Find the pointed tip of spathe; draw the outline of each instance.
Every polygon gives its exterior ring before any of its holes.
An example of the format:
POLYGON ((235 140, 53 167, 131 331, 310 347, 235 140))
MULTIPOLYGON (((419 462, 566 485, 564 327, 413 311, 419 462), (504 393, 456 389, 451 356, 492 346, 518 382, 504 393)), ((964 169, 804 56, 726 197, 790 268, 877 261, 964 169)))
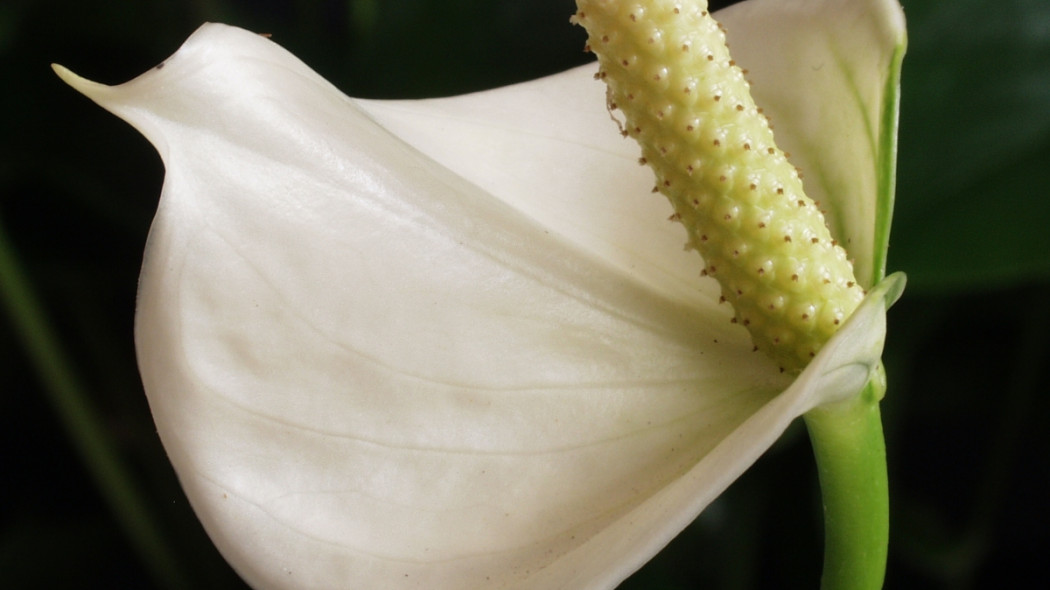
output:
POLYGON ((52 69, 60 79, 75 89, 85 94, 89 94, 94 89, 100 87, 106 88, 108 86, 83 78, 60 64, 52 63, 51 66, 52 69))
POLYGON ((158 151, 163 159, 168 149, 166 140, 147 109, 143 108, 135 108, 135 104, 145 104, 141 92, 130 91, 134 86, 134 81, 112 86, 89 80, 78 75, 69 69, 57 63, 52 63, 51 66, 56 75, 64 82, 102 108, 128 123, 146 137, 158 151))
POLYGON ((108 92, 112 90, 111 86, 89 80, 78 75, 62 65, 52 62, 51 67, 61 80, 79 92, 97 103, 101 101, 108 92))

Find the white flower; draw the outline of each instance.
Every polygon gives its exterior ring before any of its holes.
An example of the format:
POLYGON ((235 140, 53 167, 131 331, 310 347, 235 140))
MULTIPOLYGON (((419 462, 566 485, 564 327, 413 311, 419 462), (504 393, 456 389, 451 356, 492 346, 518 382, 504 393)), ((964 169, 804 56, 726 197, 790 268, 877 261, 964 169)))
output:
MULTIPOLYGON (((241 29, 205 24, 170 59, 133 81, 109 88, 55 67, 67 82, 141 131, 158 149, 168 172, 146 250, 138 302, 136 337, 141 374, 161 437, 196 513, 224 555, 249 584, 261 588, 608 588, 646 562, 769 447, 796 416, 861 389, 880 360, 888 286, 873 293, 803 374, 792 382, 752 346, 709 279, 700 279, 697 254, 682 251, 684 231, 668 221, 667 199, 650 194, 651 172, 635 164, 637 146, 617 135, 591 65, 530 83, 462 97, 420 102, 357 101, 346 97, 277 44, 241 29)), ((893 54, 903 41, 903 22, 895 2, 832 0, 782 3, 754 0, 722 13, 737 60, 749 69, 757 99, 773 117, 780 143, 815 182, 806 188, 823 203, 869 288, 881 277, 892 183, 885 193, 886 138, 896 124, 885 112, 896 100, 893 54)))

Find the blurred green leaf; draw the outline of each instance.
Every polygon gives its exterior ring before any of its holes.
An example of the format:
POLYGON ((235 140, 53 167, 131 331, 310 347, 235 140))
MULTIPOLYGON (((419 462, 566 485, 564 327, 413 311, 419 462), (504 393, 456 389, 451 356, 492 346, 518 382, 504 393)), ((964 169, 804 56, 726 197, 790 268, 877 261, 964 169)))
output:
POLYGON ((897 210, 891 245, 891 266, 908 271, 910 290, 981 289, 1050 277, 1050 231, 1050 199, 1046 199, 1050 148, 1050 1, 1016 0, 993 5, 979 0, 904 0, 911 40, 904 71, 897 210))

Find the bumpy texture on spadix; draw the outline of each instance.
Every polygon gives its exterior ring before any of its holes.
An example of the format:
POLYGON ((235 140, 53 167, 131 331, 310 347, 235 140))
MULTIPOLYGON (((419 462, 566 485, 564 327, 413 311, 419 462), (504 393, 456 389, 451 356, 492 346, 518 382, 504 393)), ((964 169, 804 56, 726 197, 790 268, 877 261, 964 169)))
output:
POLYGON ((598 55, 600 66, 598 77, 608 84, 608 107, 624 112, 623 133, 640 142, 643 161, 655 171, 657 190, 668 196, 674 208, 674 217, 688 229, 690 246, 700 252, 706 264, 702 274, 718 279, 724 297, 735 309, 734 321, 746 326, 757 347, 773 357, 781 367, 795 372, 807 364, 864 297, 844 249, 832 238, 818 205, 804 194, 800 175, 775 144, 769 121, 752 99, 743 69, 730 58, 722 26, 708 13, 706 0, 654 0, 643 2, 612 0, 579 0, 574 21, 588 30, 588 49, 598 55))
MULTIPOLYGON (((610 589, 654 555, 763 452, 797 415, 860 389, 878 362, 884 335, 884 303, 894 292, 879 287, 794 382, 752 350, 746 332, 729 323, 730 309, 718 303, 717 285, 696 278, 694 254, 681 252, 682 229, 664 220, 672 212, 665 201, 636 197, 651 184, 651 173, 635 164, 638 148, 615 133, 591 65, 539 81, 475 95, 423 102, 377 102, 350 100, 278 45, 249 31, 207 24, 159 67, 120 87, 95 84, 56 67, 63 79, 140 130, 161 153, 167 175, 143 263, 135 327, 140 369, 160 436, 189 498, 207 531, 231 564, 254 588, 610 589)), ((871 61, 894 48, 895 36, 878 34, 860 52, 845 42, 833 45, 849 71, 878 71, 871 61)), ((833 14, 817 24, 752 36, 762 46, 775 37, 803 45, 815 29, 840 32, 843 22, 833 14)), ((871 235, 870 190, 838 209, 862 235, 871 235)), ((783 3, 758 4, 734 25, 746 49, 749 24, 783 3)), ((882 19, 858 18, 843 39, 872 37, 882 19)), ((867 112, 837 95, 822 113, 847 105, 845 121, 867 112)), ((786 83, 787 105, 812 103, 786 83)), ((849 167, 832 171, 848 181, 859 176, 849 167)), ((862 14, 886 3, 861 4, 862 14)), ((823 134, 819 125, 797 135, 823 134)))

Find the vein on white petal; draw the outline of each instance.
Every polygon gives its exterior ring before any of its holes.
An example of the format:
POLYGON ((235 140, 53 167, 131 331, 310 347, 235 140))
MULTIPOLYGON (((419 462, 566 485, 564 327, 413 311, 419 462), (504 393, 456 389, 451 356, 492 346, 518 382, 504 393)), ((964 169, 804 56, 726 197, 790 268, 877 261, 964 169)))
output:
MULTIPOLYGON (((381 561, 387 564, 414 564, 431 570, 434 566, 450 565, 455 566, 459 563, 470 569, 477 569, 476 563, 479 558, 494 558, 502 562, 498 567, 506 568, 505 564, 520 561, 520 554, 528 551, 533 547, 555 547, 566 544, 566 539, 576 546, 586 540, 591 531, 598 528, 618 512, 615 508, 603 513, 597 514, 587 521, 576 523, 572 527, 558 531, 545 538, 531 539, 527 542, 501 549, 485 548, 472 553, 461 555, 438 557, 408 557, 394 553, 384 553, 368 549, 366 544, 354 546, 351 550, 354 554, 381 561)), ((334 551, 344 552, 348 549, 345 544, 318 536, 304 529, 279 520, 272 513, 264 504, 240 495, 235 495, 243 502, 253 507, 280 526, 285 527, 300 537, 330 548, 334 551)), ((208 482, 218 489, 225 489, 221 484, 202 475, 202 481, 208 482)), ((409 506, 414 511, 419 511, 418 507, 409 506)), ((545 552, 549 557, 553 554, 550 550, 545 552)), ((228 495, 233 492, 223 492, 228 495)))
MULTIPOLYGON (((360 488, 355 492, 345 488, 340 496, 344 498, 348 492, 359 499, 353 505, 359 509, 361 497, 369 497, 373 499, 376 506, 385 506, 389 509, 399 505, 414 512, 421 513, 431 512, 437 514, 459 514, 455 518, 470 520, 472 509, 478 507, 475 497, 484 495, 483 489, 475 489, 475 493, 465 498, 457 495, 460 500, 467 500, 464 505, 461 501, 458 507, 444 502, 435 507, 428 509, 417 501, 410 503, 399 503, 391 499, 390 494, 362 494, 360 488)), ((622 505, 636 503, 638 498, 647 495, 643 493, 646 487, 651 486, 659 487, 659 481, 648 481, 648 485, 643 481, 639 481, 634 484, 642 486, 634 493, 621 497, 621 509, 614 505, 607 508, 605 512, 614 512, 622 509, 622 505)), ((270 514, 280 512, 280 502, 275 502, 276 498, 288 498, 287 494, 281 489, 277 494, 261 500, 251 500, 270 514)), ((302 520, 303 514, 301 510, 294 510, 285 517, 285 524, 295 530, 301 530, 298 524, 302 520)), ((601 513, 587 515, 591 513, 574 511, 569 514, 591 520, 600 517, 601 513)), ((534 492, 529 491, 528 498, 535 496, 541 498, 550 493, 541 487, 534 492)), ((554 498, 564 498, 566 495, 560 493, 544 500, 541 505, 550 506, 554 498)), ((258 499, 261 493, 258 487, 258 482, 253 482, 252 495, 258 499)), ((504 506, 518 506, 513 504, 500 503, 492 508, 498 511, 505 510, 504 506)), ((516 462, 510 469, 518 470, 524 468, 533 469, 516 462)), ((329 517, 339 513, 339 509, 322 511, 329 517)), ((683 457, 683 469, 692 464, 687 457, 683 457)), ((430 500, 437 491, 432 489, 426 494, 426 499, 430 500)), ((569 526, 574 521, 558 519, 564 523, 559 526, 569 526)), ((703 449, 696 449, 690 455, 703 454, 703 449)), ((225 480, 222 485, 227 490, 231 482, 225 480)), ((364 514, 372 514, 376 509, 364 510, 364 514)), ((311 505, 317 506, 316 498, 310 501, 311 505)), ((589 506, 595 500, 585 500, 589 506)), ((540 464, 546 463, 545 459, 541 458, 540 464)), ((518 537, 511 535, 511 542, 518 537)), ((522 510, 519 506, 510 510, 522 510)), ((403 461, 410 461, 406 457, 403 461)), ((350 542, 349 538, 343 541, 350 542)), ((304 533, 312 535, 316 533, 304 533)))
POLYGON ((697 299, 717 300, 718 290, 715 281, 696 281, 702 261, 696 253, 684 251, 686 235, 680 225, 666 221, 673 211, 664 197, 651 194, 652 172, 636 162, 640 153, 635 143, 620 136, 604 110, 586 106, 604 104, 604 84, 593 79, 593 63, 536 81, 463 96, 417 101, 358 101, 362 108, 401 139, 545 227, 643 283, 658 288, 674 300, 695 306, 697 299), (600 207, 586 202, 590 199, 600 200, 600 207))
MULTIPOLYGON (((301 325, 310 328, 318 338, 329 342, 348 354, 359 356, 389 371, 425 384, 449 386, 455 388, 468 388, 475 391, 508 392, 515 391, 533 391, 563 386, 560 384, 527 383, 521 382, 494 384, 476 382, 458 382, 447 380, 439 380, 424 374, 414 373, 376 356, 368 354, 344 342, 328 329, 323 328, 316 318, 311 318, 302 313, 297 307, 286 302, 287 309, 299 319, 301 325)), ((212 227, 212 234, 226 245, 245 265, 253 270, 257 278, 281 298, 281 291, 276 281, 266 276, 266 272, 252 261, 252 254, 228 239, 219 228, 212 227)), ((635 315, 628 315, 626 311, 605 306, 600 309, 618 320, 641 329, 652 330, 660 330, 658 326, 635 315)), ((559 285, 552 285, 559 293, 582 304, 601 305, 601 301, 585 300, 582 293, 572 291, 559 285)), ((611 387, 622 383, 611 381, 574 382, 573 387, 581 389, 611 387)), ((634 381, 635 386, 651 385, 668 382, 663 379, 659 381, 642 382, 634 381)), ((520 269, 523 274, 529 274, 531 269, 520 269)), ((207 220, 202 220, 203 224, 207 225, 207 220)), ((482 250, 479 254, 487 256, 482 250)))
MULTIPOLYGON (((718 394, 700 396, 705 403, 670 414, 657 414, 592 438, 569 441, 529 441, 529 448, 502 447, 498 448, 491 446, 492 440, 482 436, 480 441, 488 442, 489 446, 467 446, 462 441, 437 441, 429 444, 409 443, 403 440, 385 440, 375 435, 367 436, 354 431, 297 421, 268 412, 228 395, 224 391, 212 388, 208 390, 214 402, 221 402, 262 422, 272 422, 273 426, 299 431, 304 435, 325 437, 331 440, 365 444, 385 448, 394 452, 515 456, 553 455, 572 452, 624 440, 653 432, 666 431, 673 425, 701 425, 713 423, 730 423, 723 418, 727 415, 726 409, 735 409, 734 415, 747 414, 741 409, 749 406, 741 401, 752 400, 751 405, 763 403, 775 396, 777 390, 768 386, 742 390, 718 390, 718 394)), ((572 386, 572 390, 590 390, 599 393, 626 388, 618 385, 606 385, 572 386)), ((667 383, 654 383, 648 386, 635 384, 634 389, 654 392, 667 383)), ((681 383, 695 390, 698 383, 691 381, 681 383)), ((554 397, 543 395, 552 401, 564 395, 554 397)), ((563 389, 553 392, 558 395, 566 393, 563 389)), ((565 421, 568 429, 574 425, 565 421)))

